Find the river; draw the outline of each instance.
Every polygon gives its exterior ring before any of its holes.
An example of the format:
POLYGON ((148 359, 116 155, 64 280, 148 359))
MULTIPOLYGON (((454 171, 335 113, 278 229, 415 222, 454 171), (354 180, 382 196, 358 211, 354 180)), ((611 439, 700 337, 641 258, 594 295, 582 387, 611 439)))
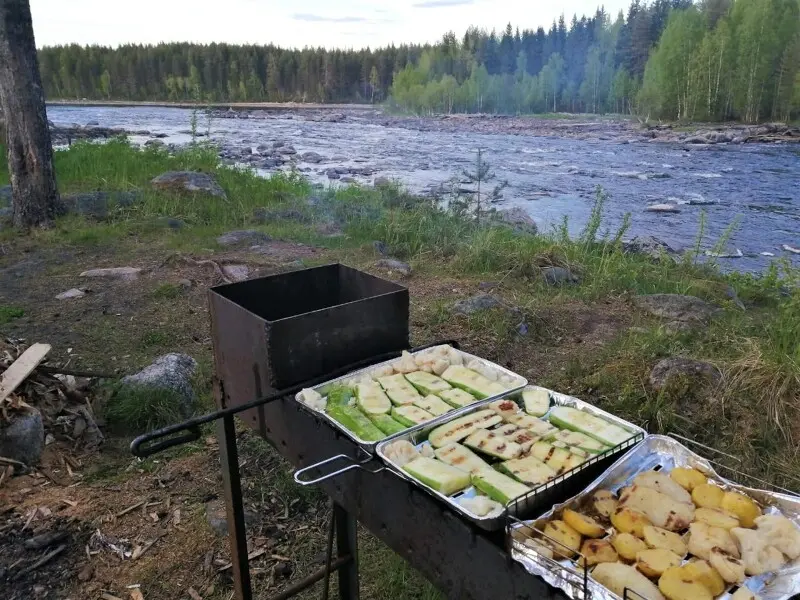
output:
MULTIPOLYGON (((694 146, 677 143, 657 143, 611 135, 603 139, 477 132, 469 128, 440 130, 376 119, 373 113, 351 116, 337 122, 310 117, 300 110, 263 114, 262 118, 211 120, 211 139, 224 149, 233 150, 278 142, 292 144, 299 154, 312 151, 325 157, 323 164, 296 163, 310 180, 328 185, 340 185, 325 174, 331 167, 370 167, 379 175, 399 180, 413 192, 425 192, 473 167, 476 148, 482 148, 498 177, 510 183, 497 209, 523 207, 544 230, 559 225, 567 215, 571 232, 576 234, 585 224, 591 211, 596 186, 602 186, 610 195, 605 208, 605 227, 613 232, 629 212, 633 223, 627 236, 653 235, 680 249, 694 244, 703 210, 707 212, 707 234, 702 247, 710 248, 734 220, 738 223, 727 248, 732 254, 741 249, 743 257, 718 259, 727 268, 761 272, 774 258, 761 253, 785 257, 800 265, 800 256, 783 249, 783 245, 800 248, 800 144, 757 144, 694 146), (648 205, 670 203, 680 212, 670 213, 648 212, 648 205)), ((159 107, 88 107, 48 106, 48 118, 58 125, 97 123, 101 126, 168 134, 163 142, 181 144, 188 142, 191 110, 159 107)), ((201 115, 198 129, 204 131, 208 125, 201 115)), ((150 137, 132 136, 134 142, 142 143, 150 137)), ((371 177, 355 177, 360 182, 371 183, 371 177)))

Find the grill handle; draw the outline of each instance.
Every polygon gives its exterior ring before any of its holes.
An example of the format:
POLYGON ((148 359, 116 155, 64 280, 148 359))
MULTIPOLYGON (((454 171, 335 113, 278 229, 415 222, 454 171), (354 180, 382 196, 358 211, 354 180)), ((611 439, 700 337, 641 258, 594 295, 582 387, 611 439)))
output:
POLYGON ((360 469, 370 473, 378 473, 386 469, 381 464, 374 460, 372 456, 359 447, 358 451, 366 457, 360 460, 343 454, 334 456, 298 470, 294 474, 294 478, 295 482, 303 486, 312 486, 336 477, 348 471, 355 469, 360 469), (351 463, 346 466, 333 471, 327 472, 322 467, 327 465, 331 465, 340 461, 351 463), (312 479, 306 479, 304 475, 317 470, 323 471, 322 475, 312 479), (372 467, 367 466, 372 462, 377 463, 372 467))

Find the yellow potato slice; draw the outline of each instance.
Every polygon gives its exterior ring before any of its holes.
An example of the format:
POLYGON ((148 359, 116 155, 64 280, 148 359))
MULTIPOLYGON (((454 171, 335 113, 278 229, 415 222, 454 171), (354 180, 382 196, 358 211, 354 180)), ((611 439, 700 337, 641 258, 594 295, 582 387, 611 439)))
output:
POLYGON ((725 492, 720 488, 712 484, 705 483, 697 486, 692 490, 692 500, 697 507, 718 509, 722 507, 722 502, 725 492))
POLYGON ((643 530, 644 526, 652 524, 644 514, 628 508, 623 507, 618 509, 611 516, 611 521, 613 525, 619 532, 632 534, 639 538, 644 538, 643 530))
POLYGON ((658 583, 658 587, 665 597, 671 600, 713 600, 713 596, 706 586, 701 583, 698 579, 685 572, 683 567, 676 566, 667 569, 660 577, 658 583))
POLYGON ((549 538, 548 542, 555 547, 553 549, 555 555, 570 558, 579 550, 581 543, 581 535, 563 521, 559 520, 555 520, 548 523, 545 527, 543 533, 549 538), (558 542, 554 544, 551 540, 558 542))
POLYGON ((585 559, 587 567, 603 563, 616 563, 618 560, 618 554, 609 540, 603 540, 591 539, 583 542, 580 552, 585 559))
POLYGON ((735 531, 753 531, 736 528, 730 531, 721 528, 713 527, 701 522, 695 522, 690 525, 688 548, 689 553, 697 557, 707 560, 709 560, 712 548, 718 548, 728 554, 737 558, 740 556, 737 544, 732 535, 735 531))
POLYGON ((688 551, 686 543, 679 534, 660 528, 648 525, 643 528, 644 541, 652 548, 663 548, 671 551, 681 557, 685 557, 688 551))
POLYGON ((726 587, 726 583, 718 572, 705 560, 697 559, 691 561, 684 565, 684 572, 689 574, 692 578, 697 580, 707 587, 711 594, 715 597, 723 593, 726 587))
POLYGON ((728 491, 724 493, 721 503, 721 508, 737 517, 741 527, 748 528, 754 527, 756 518, 762 515, 761 508, 749 497, 741 493, 733 491, 728 491))
POLYGON ((616 534, 611 540, 611 542, 621 558, 630 561, 635 561, 637 554, 642 551, 647 549, 647 544, 630 533, 624 532, 616 534))
POLYGON ((564 509, 562 517, 563 521, 579 533, 584 536, 592 538, 598 538, 604 536, 606 532, 604 528, 593 519, 570 509, 564 509))
POLYGON ((729 530, 735 527, 740 527, 740 520, 734 515, 719 509, 707 508, 702 507, 695 510, 695 520, 711 526, 729 530))
POLYGON ((690 492, 697 486, 707 483, 708 480, 706 476, 696 469, 683 467, 676 467, 669 474, 671 478, 685 489, 690 492))
POLYGON ((715 547, 711 549, 708 561, 711 565, 727 583, 743 583, 746 577, 745 567, 742 561, 727 554, 719 548, 715 547))
POLYGON ((663 548, 646 549, 638 553, 636 560, 636 567, 645 575, 652 578, 658 577, 666 570, 671 567, 679 566, 682 561, 681 557, 670 551, 663 548))
POLYGON ((591 574, 592 578, 609 589, 620 597, 625 597, 626 589, 639 595, 627 594, 628 598, 645 598, 649 600, 665 600, 664 596, 654 584, 633 567, 620 563, 603 563, 594 568, 591 574))
POLYGON ((618 509, 618 500, 612 492, 607 490, 598 490, 593 496, 592 505, 594 510, 602 517, 608 519, 618 509))

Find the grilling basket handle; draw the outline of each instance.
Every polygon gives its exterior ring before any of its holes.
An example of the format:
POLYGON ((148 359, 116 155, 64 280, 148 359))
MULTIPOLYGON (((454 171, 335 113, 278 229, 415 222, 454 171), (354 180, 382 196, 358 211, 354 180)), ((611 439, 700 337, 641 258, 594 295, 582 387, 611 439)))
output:
POLYGON ((344 454, 340 454, 323 460, 298 470, 294 474, 294 478, 295 482, 303 486, 312 486, 336 477, 348 471, 355 469, 360 469, 373 474, 386 470, 386 468, 375 460, 373 456, 365 451, 361 447, 357 447, 358 451, 361 456, 358 458, 353 458, 344 454), (341 461, 349 463, 348 465, 342 468, 327 472, 333 464, 341 461), (310 479, 305 478, 305 475, 315 472, 313 471, 322 471, 320 476, 310 479), (375 464, 370 466, 370 462, 375 464))

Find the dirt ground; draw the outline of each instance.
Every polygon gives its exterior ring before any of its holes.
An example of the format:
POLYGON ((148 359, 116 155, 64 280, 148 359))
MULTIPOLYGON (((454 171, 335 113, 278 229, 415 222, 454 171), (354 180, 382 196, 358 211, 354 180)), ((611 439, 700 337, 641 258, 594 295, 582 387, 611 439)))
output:
MULTIPOLYGON (((7 600, 71 598, 220 599, 231 598, 227 538, 210 524, 221 530, 221 477, 213 428, 208 430, 202 441, 144 461, 132 457, 126 450, 130 435, 110 436, 105 446, 93 453, 76 452, 66 440, 58 439, 47 448, 41 468, 0 483, 0 577, 7 600), (53 542, 31 549, 31 538, 51 533, 53 542)), ((368 253, 339 254, 294 244, 274 245, 269 253, 233 252, 182 256, 162 247, 137 248, 134 256, 125 242, 116 248, 36 245, 30 242, 0 249, 0 304, 20 307, 25 314, 0 325, 0 336, 51 343, 50 364, 119 375, 134 372, 165 352, 186 352, 197 359, 206 378, 211 378, 211 344, 205 292, 222 279, 214 265, 247 265, 251 277, 297 267, 298 258, 309 265, 338 259, 385 276, 368 253), (81 278, 83 269, 130 265, 144 269, 135 282, 81 278), (73 287, 85 289, 85 298, 56 301, 55 295, 73 287)), ((413 343, 456 338, 466 350, 495 360, 537 382, 558 376, 573 360, 591 360, 593 353, 637 321, 625 298, 592 306, 574 300, 556 306, 524 307, 519 311, 492 310, 480 317, 452 317, 446 306, 492 285, 486 282, 418 274, 402 280, 410 288, 413 343), (518 334, 519 322, 527 325, 527 335, 518 334)), ((269 597, 322 565, 329 510, 326 497, 294 486, 290 466, 270 446, 244 430, 239 439, 253 573, 258 599, 269 597)), ((433 598, 430 588, 414 574, 397 578, 408 567, 363 531, 360 550, 375 558, 362 575, 362 598, 433 598), (388 566, 396 574, 390 582, 381 579, 388 566)), ((516 290, 498 283, 493 293, 514 304, 516 290)), ((317 597, 319 586, 301 598, 317 597)))

